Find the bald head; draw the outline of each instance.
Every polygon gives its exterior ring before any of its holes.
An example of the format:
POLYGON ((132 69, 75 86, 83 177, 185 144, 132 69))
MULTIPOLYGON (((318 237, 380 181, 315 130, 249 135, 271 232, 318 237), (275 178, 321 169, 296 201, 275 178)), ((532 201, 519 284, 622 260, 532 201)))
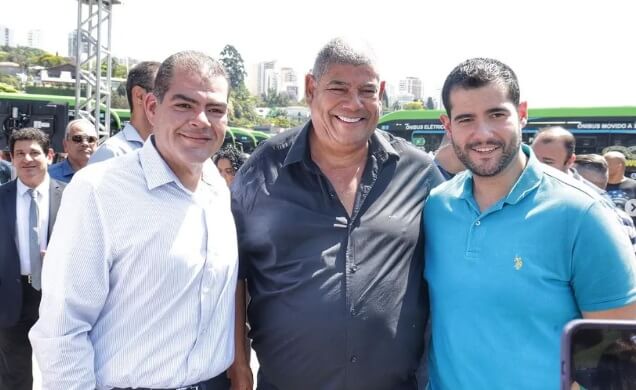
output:
POLYGON ((624 178, 625 171, 626 165, 626 158, 624 154, 620 152, 616 151, 611 151, 604 154, 603 156, 606 161, 608 166, 609 180, 609 184, 617 184, 622 182, 624 178))
POLYGON ((549 165, 563 172, 567 173, 573 164, 575 157, 574 153, 575 147, 575 139, 572 133, 562 127, 555 126, 544 128, 538 131, 532 144, 533 151, 539 160, 545 164, 549 165))

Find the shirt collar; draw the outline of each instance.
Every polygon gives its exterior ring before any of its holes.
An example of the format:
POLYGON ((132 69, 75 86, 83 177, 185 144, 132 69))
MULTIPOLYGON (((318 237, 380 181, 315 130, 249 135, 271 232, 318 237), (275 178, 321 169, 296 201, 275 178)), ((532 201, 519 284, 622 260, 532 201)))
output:
POLYGON ((133 125, 129 123, 127 123, 124 127, 122 131, 123 135, 126 140, 129 141, 139 142, 140 144, 144 144, 144 140, 141 137, 139 133, 133 125))
MULTIPOLYGON (((35 188, 37 193, 41 195, 43 195, 48 192, 48 191, 50 180, 48 173, 45 176, 44 180, 35 188)), ((17 191, 19 195, 20 196, 24 196, 30 188, 30 187, 26 186, 18 177, 17 180, 17 191)))
POLYGON ((65 159, 60 165, 61 172, 63 176, 66 176, 73 175, 75 172, 72 167, 68 159, 65 159))
MULTIPOLYGON (((519 151, 523 153, 528 157, 527 163, 518 179, 504 200, 504 203, 515 204, 520 201, 539 185, 543 174, 543 165, 535 156, 532 150, 528 145, 522 144, 519 151)), ((461 193, 459 198, 468 199, 473 198, 473 176, 472 172, 467 170, 465 174, 465 179, 461 193)))
MULTIPOLYGON (((285 166, 303 161, 309 163, 311 160, 309 149, 309 133, 312 122, 308 121, 293 139, 292 144, 283 164, 285 166)), ((394 156, 399 159, 399 155, 387 139, 376 129, 370 138, 370 147, 371 153, 378 157, 380 161, 385 161, 390 156, 394 156)))
MULTIPOLYGON (((173 182, 187 192, 192 192, 183 185, 163 158, 159 153, 154 144, 154 135, 151 135, 147 140, 139 151, 139 159, 147 184, 149 191, 166 184, 173 182)), ((201 181, 211 186, 215 184, 215 173, 218 177, 219 173, 210 158, 203 163, 202 172, 202 176, 201 181)))

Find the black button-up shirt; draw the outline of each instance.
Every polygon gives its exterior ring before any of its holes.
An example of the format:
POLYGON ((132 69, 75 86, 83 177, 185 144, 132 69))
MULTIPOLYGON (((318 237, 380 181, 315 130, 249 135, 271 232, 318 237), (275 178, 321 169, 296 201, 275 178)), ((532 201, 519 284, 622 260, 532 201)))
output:
POLYGON ((273 138, 258 148, 240 171, 234 181, 232 206, 237 224, 241 275, 247 278, 251 300, 248 311, 252 340, 260 365, 259 388, 285 390, 316 389, 415 389, 414 375, 423 351, 425 326, 428 313, 428 299, 422 275, 423 259, 421 215, 424 202, 431 189, 443 180, 429 156, 403 141, 378 130, 371 136, 368 159, 350 218, 333 187, 310 157, 308 139, 311 121, 304 128, 291 130, 273 138))

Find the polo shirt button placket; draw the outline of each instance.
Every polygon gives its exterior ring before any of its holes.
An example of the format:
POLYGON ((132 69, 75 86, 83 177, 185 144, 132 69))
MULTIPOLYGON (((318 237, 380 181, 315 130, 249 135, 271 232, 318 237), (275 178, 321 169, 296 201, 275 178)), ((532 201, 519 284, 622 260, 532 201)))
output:
POLYGON ((475 222, 475 226, 480 226, 481 222, 482 221, 478 220, 475 222))

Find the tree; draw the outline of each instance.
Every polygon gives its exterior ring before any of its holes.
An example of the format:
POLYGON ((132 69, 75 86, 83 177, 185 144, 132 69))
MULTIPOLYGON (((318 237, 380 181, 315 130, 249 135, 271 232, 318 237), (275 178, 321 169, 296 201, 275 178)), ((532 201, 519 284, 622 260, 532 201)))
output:
MULTIPOLYGON (((115 57, 111 57, 111 77, 120 78, 127 78, 127 70, 126 66, 122 65, 115 57)), ((107 62, 108 61, 104 60, 101 65, 101 73, 104 78, 107 74, 107 62)))
POLYGON ((37 64, 43 66, 47 68, 58 66, 69 62, 67 58, 55 55, 49 53, 45 53, 37 58, 37 64))
POLYGON ((426 104, 426 108, 431 110, 435 109, 435 103, 432 97, 429 96, 427 99, 426 104))
POLYGON ((411 101, 413 102, 408 102, 404 104, 403 109, 406 110, 418 110, 423 109, 423 105, 421 101, 411 101))
POLYGON ((275 89, 271 88, 267 92, 266 94, 261 95, 261 99, 264 106, 272 108, 279 107, 285 107, 289 106, 290 101, 289 96, 285 93, 278 93, 275 89))
POLYGON ((220 60, 228 73, 230 81, 230 85, 232 89, 238 89, 242 84, 244 87, 244 81, 247 74, 245 70, 244 63, 242 57, 235 47, 228 44, 223 49, 220 54, 220 60))

